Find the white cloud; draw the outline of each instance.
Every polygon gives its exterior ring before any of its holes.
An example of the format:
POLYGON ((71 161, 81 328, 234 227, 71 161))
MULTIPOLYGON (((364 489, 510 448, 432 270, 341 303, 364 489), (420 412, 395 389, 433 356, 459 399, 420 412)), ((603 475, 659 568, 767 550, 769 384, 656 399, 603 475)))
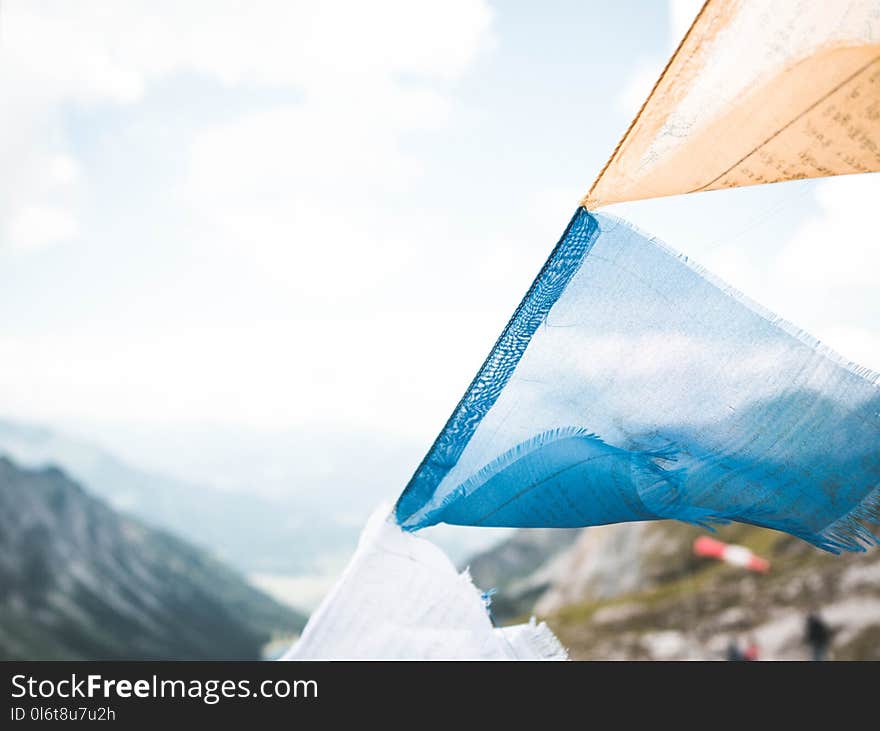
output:
POLYGON ((309 303, 348 300, 375 290, 406 267, 414 250, 398 211, 395 218, 385 200, 388 195, 405 191, 422 173, 420 162, 401 147, 402 136, 407 132, 434 128, 449 116, 449 98, 429 90, 415 91, 388 83, 352 94, 335 87, 340 96, 328 96, 250 114, 199 132, 192 145, 188 168, 177 192, 200 230, 211 230, 210 249, 238 262, 243 270, 256 272, 264 281, 282 284, 297 281, 296 293, 309 303))
POLYGON ((24 414, 33 419, 96 418, 113 421, 167 424, 195 422, 263 427, 331 425, 382 430, 412 438, 430 439, 466 386, 496 329, 495 322, 481 328, 479 320, 463 331, 455 317, 402 312, 381 317, 354 312, 347 318, 320 319, 307 312, 302 319, 194 329, 180 326, 137 331, 135 338, 108 338, 84 324, 65 334, 39 334, 0 338, 0 361, 5 365, 0 391, 5 413, 24 414), (444 342, 456 342, 456 348, 437 347, 444 342), (416 357, 420 353, 431 353, 431 358, 416 357))
POLYGON ((461 0, 429 5, 392 0, 363 3, 352 0, 332 0, 321 2, 287 2, 279 0, 245 3, 234 0, 180 3, 169 0, 131 1, 96 0, 91 2, 4 2, 4 55, 16 72, 40 81, 43 93, 83 102, 106 100, 124 103, 139 100, 150 81, 181 71, 192 71, 214 77, 228 84, 272 84, 320 90, 328 79, 353 85, 401 73, 453 80, 470 64, 489 26, 491 14, 485 2, 461 0))
POLYGON ((72 238, 78 232, 78 225, 75 216, 68 210, 62 208, 36 204, 31 204, 20 209, 9 223, 7 235, 11 246, 16 249, 27 250, 41 248, 52 243, 72 238))
POLYGON ((618 107, 630 116, 636 115, 659 77, 664 64, 657 58, 638 61, 627 79, 619 90, 615 100, 618 107))
POLYGON ((787 280, 803 288, 818 286, 824 288, 877 287, 877 275, 880 270, 880 239, 876 227, 876 207, 880 198, 880 174, 841 176, 832 183, 824 182, 815 187, 817 209, 815 214, 804 221, 777 257, 777 267, 786 273, 787 280))
MULTIPOLYGON (((167 422, 193 420, 280 425, 307 421, 400 426, 415 410, 432 431, 460 395, 498 325, 475 312, 464 335, 453 318, 420 313, 389 319, 376 312, 385 284, 407 270, 413 252, 429 250, 428 242, 413 246, 409 224, 387 198, 407 191, 424 171, 406 136, 443 129, 456 114, 454 83, 492 43, 491 12, 485 0, 455 0, 437 5, 388 0, 376 2, 214 2, 4 2, 4 42, 0 47, 0 87, 16 112, 0 121, 0 163, 17 174, 1 184, 0 245, 27 251, 92 231, 79 204, 98 190, 91 164, 68 136, 64 116, 73 109, 101 120, 127 107, 122 134, 101 142, 113 155, 114 172, 130 166, 133 188, 140 172, 129 156, 131 121, 176 114, 176 109, 156 110, 151 92, 164 80, 187 77, 187 83, 221 82, 231 93, 262 90, 274 100, 253 110, 242 104, 231 106, 210 125, 188 130, 165 149, 184 149, 178 178, 161 181, 171 190, 171 217, 188 252, 223 265, 191 277, 181 268, 176 303, 203 305, 202 279, 238 272, 277 294, 282 322, 262 322, 251 327, 223 322, 164 322, 160 333, 149 330, 157 315, 132 322, 138 294, 117 311, 97 310, 93 320, 0 338, 0 359, 8 365, 0 392, 7 411, 52 419, 60 416, 167 422), (435 353, 437 338, 456 339, 460 347, 421 363, 421 372, 410 371, 413 352, 435 353), (357 298, 365 304, 361 313, 344 304, 357 298)), ((117 222, 109 209, 107 228, 125 233, 145 222, 117 222)))
POLYGON ((831 346, 845 357, 876 372, 880 373, 880 332, 867 328, 839 322, 831 322, 824 327, 823 337, 831 346))
POLYGON ((52 188, 63 188, 74 185, 79 182, 81 178, 81 174, 79 166, 74 159, 66 155, 57 155, 48 162, 47 169, 47 181, 52 188))
POLYGON ((706 255, 705 264, 713 271, 763 304, 821 339, 844 356, 880 372, 880 340, 875 327, 877 320, 876 274, 880 269, 880 248, 876 231, 876 201, 880 200, 880 173, 822 179, 814 183, 815 206, 799 225, 775 247, 762 251, 758 257, 740 240, 706 255))
POLYGON ((197 171, 211 196, 219 183, 242 171, 251 184, 259 177, 264 186, 283 185, 292 177, 328 186, 350 177, 354 196, 365 172, 369 182, 394 179, 401 186, 413 168, 395 146, 400 131, 441 125, 448 114, 448 100, 428 87, 457 79, 490 40, 491 13, 484 0, 462 0, 426 5, 399 0, 306 2, 214 0, 210 2, 119 2, 96 0, 92 2, 5 2, 3 6, 3 43, 0 47, 0 91, 13 113, 0 122, 0 135, 15 142, 0 145, 0 162, 5 170, 16 170, 15 191, 0 207, 0 244, 28 232, 29 243, 45 245, 68 236, 76 229, 76 207, 47 199, 44 182, 62 175, 71 184, 76 164, 64 170, 46 167, 47 156, 76 156, 64 134, 60 114, 67 106, 126 105, 141 103, 152 83, 186 72, 204 75, 231 86, 289 88, 306 94, 305 108, 239 121, 238 127, 206 133, 196 147, 215 154, 214 161, 195 151, 197 171), (216 146, 224 141, 232 143, 217 157, 216 146), (254 160, 243 159, 258 146, 254 160), (42 222, 35 218, 41 210, 47 217, 42 222))
MULTIPOLYGON (((16 174, 0 182, 0 247, 4 243, 13 250, 26 251, 38 249, 59 241, 71 239, 78 233, 79 226, 76 214, 76 204, 82 184, 80 168, 74 159, 66 154, 54 154, 33 140, 30 147, 20 147, 21 139, 0 142, 0 161, 6 170, 15 170, 16 174)), ((5 126, 0 122, 0 134, 5 126)))
MULTIPOLYGON (((488 8, 481 2, 457 2, 429 8, 411 3, 392 2, 381 6, 354 3, 347 7, 344 27, 335 22, 341 9, 325 6, 308 20, 311 28, 284 67, 290 67, 289 81, 302 85, 304 100, 251 113, 200 131, 193 142, 187 171, 178 192, 201 228, 213 230, 211 246, 266 280, 281 284, 295 280, 299 296, 311 303, 348 300, 378 289, 408 266, 414 250, 405 221, 387 205, 387 195, 406 192, 423 173, 421 162, 402 145, 407 134, 442 129, 454 113, 454 101, 443 83, 459 76, 482 48, 491 44, 488 8)), ((285 39, 278 52, 297 43, 285 39)))
POLYGON ((668 59, 676 48, 689 28, 703 4, 703 0, 668 0, 669 32, 666 53, 662 56, 647 57, 637 60, 628 78, 622 85, 615 99, 617 106, 631 117, 638 112, 660 75, 668 59))

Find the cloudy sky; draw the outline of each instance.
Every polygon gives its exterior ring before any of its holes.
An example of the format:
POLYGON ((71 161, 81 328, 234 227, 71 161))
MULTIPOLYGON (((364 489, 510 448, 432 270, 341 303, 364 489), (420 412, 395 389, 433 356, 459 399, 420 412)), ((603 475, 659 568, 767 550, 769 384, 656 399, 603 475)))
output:
MULTIPOLYGON (((4 97, 0 141, 0 308, 0 400, 2 415, 118 434, 120 425, 175 429, 194 424, 264 429, 368 430, 429 445, 562 230, 695 12, 695 2, 490 2, 483 0, 341 2, 51 2, 4 0, 0 36, 0 89, 4 97)), ((880 197, 880 176, 858 176, 615 206, 611 210, 650 231, 856 361, 880 370, 880 298, 875 294, 880 255, 874 209, 880 197)))

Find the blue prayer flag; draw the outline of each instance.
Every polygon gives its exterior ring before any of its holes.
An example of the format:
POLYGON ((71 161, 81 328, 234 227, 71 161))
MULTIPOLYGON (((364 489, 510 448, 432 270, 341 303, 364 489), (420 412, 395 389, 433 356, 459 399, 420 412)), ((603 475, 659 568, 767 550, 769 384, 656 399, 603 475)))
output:
POLYGON ((880 510, 880 390, 877 375, 846 361, 803 332, 750 301, 658 241, 614 217, 579 210, 449 420, 396 504, 397 523, 410 531, 442 522, 463 525, 533 527, 572 527, 668 518, 704 525, 734 520, 789 532, 829 551, 860 550, 877 540, 863 524, 877 523, 880 510))

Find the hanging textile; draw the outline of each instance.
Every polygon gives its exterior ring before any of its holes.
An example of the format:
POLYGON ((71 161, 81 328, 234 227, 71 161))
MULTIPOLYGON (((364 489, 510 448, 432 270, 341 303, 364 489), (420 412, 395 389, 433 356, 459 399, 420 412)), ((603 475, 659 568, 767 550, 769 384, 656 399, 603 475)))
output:
POLYGON ((880 500, 880 392, 877 375, 844 360, 806 334, 754 304, 661 243, 613 217, 580 209, 398 502, 395 516, 402 527, 412 530, 441 522, 477 526, 569 527, 670 518, 701 525, 735 520, 786 531, 828 550, 858 550, 875 539, 861 522, 876 522, 880 500))
POLYGON ((616 202, 791 180, 880 170, 880 0, 837 0, 833 2, 805 2, 797 0, 709 0, 703 7, 635 119, 581 204, 590 210, 616 202))
POLYGON ((385 506, 374 513, 363 532, 357 550, 339 581, 311 617, 301 637, 283 659, 423 659, 516 660, 566 660, 566 653, 546 624, 534 622, 501 628, 493 627, 487 608, 487 599, 476 589, 467 573, 459 573, 441 549, 424 539, 403 531, 389 519, 389 507, 385 506))

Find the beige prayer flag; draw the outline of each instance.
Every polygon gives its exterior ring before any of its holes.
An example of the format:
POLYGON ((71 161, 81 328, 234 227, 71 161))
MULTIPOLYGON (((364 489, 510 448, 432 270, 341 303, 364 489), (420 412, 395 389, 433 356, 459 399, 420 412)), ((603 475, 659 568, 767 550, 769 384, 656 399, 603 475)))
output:
POLYGON ((774 182, 880 170, 880 0, 709 0, 702 8, 641 109, 581 204, 590 209, 618 202, 774 182))

